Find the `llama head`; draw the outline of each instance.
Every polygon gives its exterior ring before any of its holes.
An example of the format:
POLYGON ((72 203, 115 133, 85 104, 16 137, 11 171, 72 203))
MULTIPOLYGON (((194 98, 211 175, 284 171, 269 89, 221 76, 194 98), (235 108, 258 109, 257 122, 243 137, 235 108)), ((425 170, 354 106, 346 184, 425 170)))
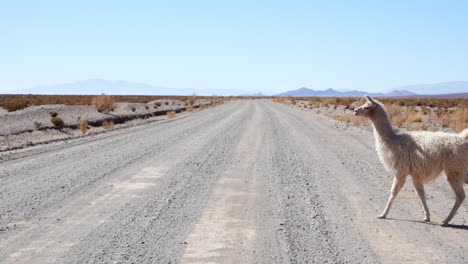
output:
POLYGON ((366 102, 361 106, 355 109, 354 112, 356 116, 361 116, 369 118, 372 118, 374 115, 376 111, 376 109, 381 105, 371 97, 369 96, 365 96, 366 102))

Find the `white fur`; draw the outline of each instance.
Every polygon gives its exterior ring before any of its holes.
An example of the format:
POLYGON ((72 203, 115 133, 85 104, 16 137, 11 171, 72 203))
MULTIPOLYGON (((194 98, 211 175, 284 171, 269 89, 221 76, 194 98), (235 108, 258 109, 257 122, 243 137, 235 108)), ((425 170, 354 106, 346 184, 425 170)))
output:
POLYGON ((380 159, 387 169, 395 173, 395 176, 390 196, 385 209, 379 218, 385 218, 395 198, 405 183, 407 176, 411 176, 415 187, 423 205, 425 212, 425 221, 430 221, 429 211, 425 199, 424 184, 433 180, 444 172, 456 196, 456 201, 454 206, 448 217, 442 222, 445 227, 453 217, 461 204, 465 198, 465 193, 463 188, 463 184, 468 182, 468 128, 459 134, 420 131, 414 132, 405 132, 399 131, 392 127, 390 120, 382 104, 366 96, 368 102, 355 110, 356 115, 366 116, 371 119, 374 129, 376 148, 377 152, 380 159))

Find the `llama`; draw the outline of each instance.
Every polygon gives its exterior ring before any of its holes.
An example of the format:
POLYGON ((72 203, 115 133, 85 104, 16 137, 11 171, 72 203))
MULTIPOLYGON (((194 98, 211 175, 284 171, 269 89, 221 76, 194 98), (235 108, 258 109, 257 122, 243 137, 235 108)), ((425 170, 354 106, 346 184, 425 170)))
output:
POLYGON ((365 96, 367 102, 355 110, 355 115, 369 118, 373 124, 377 154, 387 170, 392 171, 395 175, 389 198, 383 213, 377 218, 385 219, 396 197, 406 181, 407 176, 411 176, 414 186, 423 206, 425 214, 424 222, 430 222, 430 215, 425 196, 424 185, 438 177, 444 171, 448 181, 456 196, 455 204, 446 219, 442 222, 442 226, 447 226, 454 216, 465 198, 464 183, 468 185, 468 128, 459 134, 421 131, 409 132, 403 132, 393 128, 389 118, 382 104, 369 96, 365 96))

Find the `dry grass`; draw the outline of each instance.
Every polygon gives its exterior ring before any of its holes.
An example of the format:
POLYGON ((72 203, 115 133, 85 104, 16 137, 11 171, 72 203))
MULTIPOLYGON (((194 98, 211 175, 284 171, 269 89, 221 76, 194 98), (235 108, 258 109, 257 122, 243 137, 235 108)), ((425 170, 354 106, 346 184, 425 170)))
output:
POLYGON ((176 112, 174 111, 170 111, 166 113, 166 116, 169 118, 174 118, 176 116, 176 112))
POLYGON ((405 123, 406 120, 405 119, 402 115, 394 115, 396 116, 392 116, 391 119, 393 124, 398 127, 402 127, 405 123))
POLYGON ((21 98, 12 98, 7 100, 6 100, 3 106, 8 112, 11 112, 26 108, 29 105, 27 101, 21 98))
POLYGON ((194 108, 192 105, 187 105, 186 110, 188 112, 193 112, 194 108))
MULTIPOLYGON (((450 128, 457 133, 468 127, 468 99, 408 98, 378 98, 384 105, 394 125, 398 127, 404 127, 407 129, 419 129, 435 131, 441 128, 450 128)), ((349 122, 359 126, 367 123, 350 115, 355 108, 361 105, 365 102, 365 98, 331 98, 311 97, 307 98, 301 97, 289 97, 291 98, 276 97, 272 101, 303 109, 305 108, 303 103, 307 101, 309 109, 314 109, 318 113, 323 113, 333 118, 343 122, 349 122), (345 110, 344 114, 339 113, 343 107, 343 105, 345 110), (329 109, 325 112, 323 108, 329 109)))
POLYGON ((281 104, 285 103, 286 99, 287 98, 281 97, 277 97, 272 100, 276 103, 281 103, 281 104))
POLYGON ((102 123, 102 127, 105 129, 113 129, 115 126, 113 122, 114 121, 108 120, 110 121, 105 121, 102 123))
MULTIPOLYGON (((65 105, 93 105, 93 99, 97 96, 89 95, 9 95, 0 95, 0 104, 3 108, 7 109, 7 102, 11 101, 15 104, 21 103, 24 107, 36 105, 36 106, 41 105, 62 104, 65 105)), ((113 95, 112 98, 115 103, 121 102, 134 103, 146 103, 157 100, 162 99, 172 99, 184 101, 189 99, 187 96, 131 96, 113 95)), ((197 99, 210 99, 216 97, 208 96, 191 96, 197 99)), ((252 99, 249 97, 233 97, 229 99, 252 99)))
POLYGON ((468 128, 468 108, 457 109, 451 116, 451 118, 450 127, 456 132, 460 132, 464 130, 466 128, 468 128))
POLYGON ((420 123, 422 120, 422 115, 420 113, 414 112, 410 112, 408 116, 408 121, 411 122, 416 123, 420 123))
POLYGON ((114 103, 111 97, 111 96, 106 95, 102 94, 104 95, 97 96, 93 98, 93 104, 98 112, 103 112, 108 113, 112 111, 113 111, 114 105, 114 103))
POLYGON ((189 105, 194 105, 194 104, 196 100, 196 96, 194 95, 189 97, 188 97, 187 101, 189 105))
POLYGON ((341 122, 347 123, 351 123, 355 126, 359 126, 358 127, 362 126, 366 124, 368 120, 362 117, 358 117, 353 114, 349 113, 344 113, 346 114, 334 115, 333 118, 341 122))
POLYGON ((88 124, 86 120, 82 119, 80 119, 78 123, 78 126, 81 133, 81 135, 85 135, 88 129, 88 124))

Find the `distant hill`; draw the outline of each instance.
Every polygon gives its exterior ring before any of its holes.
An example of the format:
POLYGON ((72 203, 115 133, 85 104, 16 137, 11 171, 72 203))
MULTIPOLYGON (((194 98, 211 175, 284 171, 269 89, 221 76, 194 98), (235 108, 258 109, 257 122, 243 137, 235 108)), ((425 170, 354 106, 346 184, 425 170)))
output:
POLYGON ((361 91, 356 90, 348 91, 338 91, 333 89, 321 90, 315 90, 303 87, 299 89, 290 91, 283 93, 278 94, 277 96, 282 96, 305 97, 313 96, 320 97, 360 97, 366 95, 380 97, 384 96, 388 97, 409 96, 415 95, 416 94, 405 90, 395 90, 388 93, 372 93, 361 91))
POLYGON ((431 98, 448 99, 454 98, 461 99, 468 99, 468 93, 456 93, 452 94, 445 94, 427 95, 415 95, 410 97, 416 97, 431 98))
POLYGON ((211 95, 224 96, 239 95, 243 94, 247 95, 257 93, 238 90, 214 89, 182 89, 168 88, 141 83, 118 80, 89 79, 87 80, 70 83, 58 84, 54 85, 38 86, 28 89, 17 91, 14 93, 27 94, 46 94, 69 95, 96 95, 100 94, 117 95, 191 95, 195 94, 198 95, 213 96, 211 95))
POLYGON ((406 90, 416 94, 428 95, 443 94, 455 94, 468 93, 468 81, 459 81, 455 82, 447 82, 432 84, 423 84, 404 86, 397 88, 400 90, 406 90))

